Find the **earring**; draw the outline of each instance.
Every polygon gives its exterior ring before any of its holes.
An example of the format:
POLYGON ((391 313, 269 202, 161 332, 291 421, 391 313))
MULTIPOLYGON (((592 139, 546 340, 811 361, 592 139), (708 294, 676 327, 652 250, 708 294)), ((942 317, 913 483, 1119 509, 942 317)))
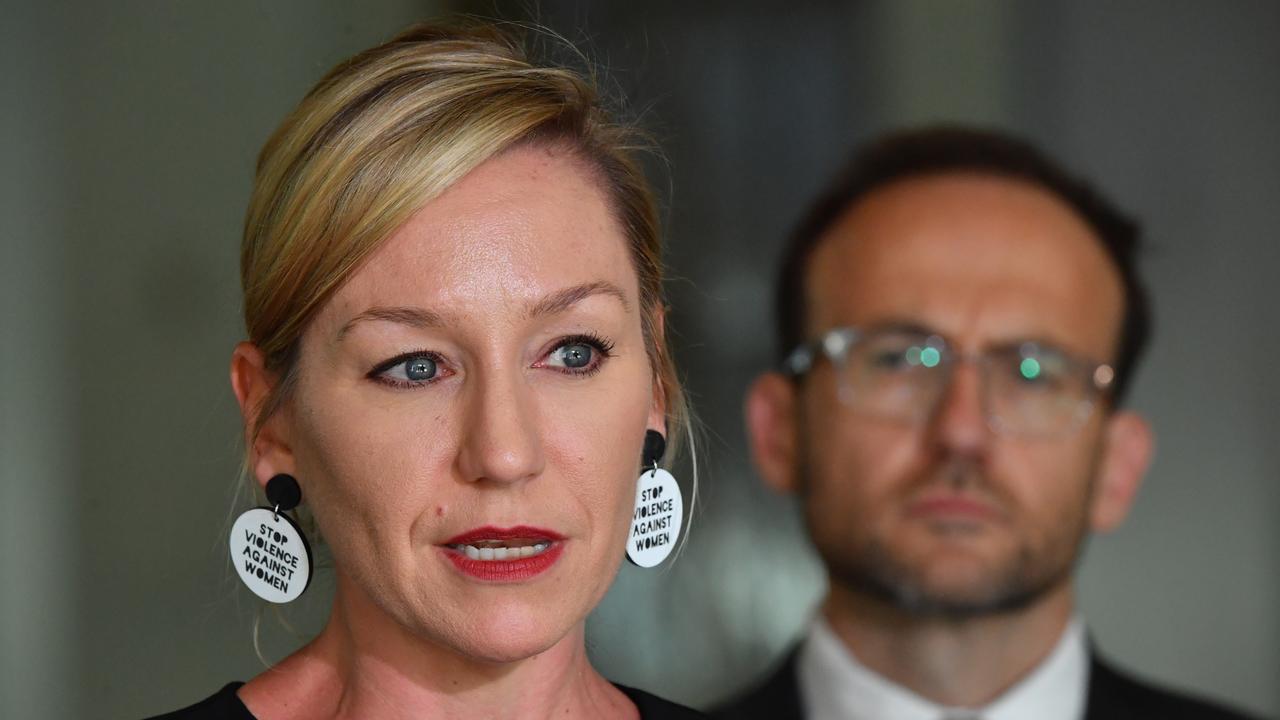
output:
POLYGON ((654 567, 663 562, 674 548, 682 527, 683 501, 679 485, 669 472, 657 466, 665 451, 666 441, 662 434, 654 430, 648 430, 645 437, 641 474, 637 482, 635 506, 626 548, 627 557, 635 565, 646 568, 654 567))
POLYGON ((283 513, 297 507, 301 499, 301 490, 295 478, 287 474, 277 474, 268 481, 265 491, 269 505, 250 509, 239 516, 232 527, 230 541, 231 559, 241 579, 254 594, 270 602, 282 604, 296 600, 308 587, 312 573, 311 551, 303 532, 293 520, 283 513))

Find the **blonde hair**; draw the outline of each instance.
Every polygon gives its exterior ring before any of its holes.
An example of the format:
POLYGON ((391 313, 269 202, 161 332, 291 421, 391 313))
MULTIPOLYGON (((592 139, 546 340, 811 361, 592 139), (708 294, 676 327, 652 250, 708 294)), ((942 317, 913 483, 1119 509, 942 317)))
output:
POLYGON ((640 309, 650 364, 663 392, 672 447, 689 430, 686 402, 660 322, 664 311, 660 224, 656 202, 636 155, 649 147, 633 128, 613 121, 604 109, 592 79, 569 69, 531 62, 514 35, 492 27, 419 25, 336 66, 314 87, 269 139, 260 154, 241 247, 241 275, 247 336, 263 353, 267 370, 278 379, 268 397, 253 413, 251 436, 256 437, 263 421, 279 409, 292 390, 301 335, 320 309, 373 252, 416 211, 490 157, 521 143, 548 143, 567 147, 596 172, 625 237, 639 281, 640 309))

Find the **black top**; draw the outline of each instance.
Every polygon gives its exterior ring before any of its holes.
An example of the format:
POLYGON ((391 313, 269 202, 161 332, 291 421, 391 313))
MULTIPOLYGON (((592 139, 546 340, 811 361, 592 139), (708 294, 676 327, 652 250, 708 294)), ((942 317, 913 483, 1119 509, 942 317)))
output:
MULTIPOLYGON (((1091 651, 1086 704, 1084 720, 1250 720, 1247 716, 1232 709, 1141 681, 1115 668, 1091 651)), ((769 720, 800 719, 805 716, 797 678, 797 652, 794 648, 776 672, 744 695, 713 712, 713 717, 723 720, 769 720)))
MULTIPOLYGON (((257 720, 238 697, 237 690, 245 683, 233 682, 226 685, 214 695, 192 706, 155 717, 148 720, 257 720)), ((701 713, 667 701, 640 690, 614 684, 636 705, 643 720, 697 720, 707 718, 701 713)))
POLYGON ((1095 654, 1090 667, 1086 720, 1141 718, 1155 718, 1209 720, 1250 720, 1234 709, 1143 682, 1103 661, 1095 654))

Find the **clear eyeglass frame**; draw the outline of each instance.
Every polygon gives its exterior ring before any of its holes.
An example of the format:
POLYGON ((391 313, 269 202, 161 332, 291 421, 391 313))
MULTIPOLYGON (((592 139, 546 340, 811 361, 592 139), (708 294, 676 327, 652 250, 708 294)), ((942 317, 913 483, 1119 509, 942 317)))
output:
POLYGON ((781 371, 796 379, 810 372, 819 359, 826 357, 837 371, 839 401, 853 411, 916 424, 931 416, 949 387, 956 367, 971 362, 979 369, 981 404, 988 428, 999 434, 1038 437, 1051 437, 1075 431, 1085 423, 1114 383, 1115 371, 1109 364, 1095 362, 1043 343, 1028 341, 1008 343, 977 353, 957 353, 939 335, 915 329, 887 328, 865 331, 845 326, 827 331, 813 341, 801 344, 783 360, 781 371))

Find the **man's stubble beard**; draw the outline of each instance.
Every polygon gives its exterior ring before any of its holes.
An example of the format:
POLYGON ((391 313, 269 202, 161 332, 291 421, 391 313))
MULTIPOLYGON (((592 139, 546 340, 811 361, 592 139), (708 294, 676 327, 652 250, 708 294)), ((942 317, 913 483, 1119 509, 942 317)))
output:
MULTIPOLYGON (((815 542, 833 583, 844 589, 888 605, 913 616, 951 620, 964 620, 1019 611, 1029 607, 1063 585, 1074 573, 1088 537, 1088 510, 1093 496, 1098 458, 1095 454, 1080 503, 1055 516, 1063 521, 1039 546, 1027 537, 1018 538, 1016 550, 1012 557, 1000 559, 1001 564, 961 589, 948 590, 930 587, 923 567, 914 566, 879 535, 856 538, 851 544, 848 534, 838 539, 836 547, 848 549, 841 553, 826 552, 815 542)), ((982 487, 991 488, 992 484, 980 468, 954 466, 958 463, 971 464, 969 460, 953 458, 941 459, 928 475, 933 477, 957 474, 982 487)), ((803 461, 797 470, 804 494, 812 487, 812 473, 803 461)), ((813 518, 809 511, 810 497, 803 498, 805 522, 811 538, 816 538, 813 518)), ((810 455, 804 447, 799 456, 803 459, 810 455)))

